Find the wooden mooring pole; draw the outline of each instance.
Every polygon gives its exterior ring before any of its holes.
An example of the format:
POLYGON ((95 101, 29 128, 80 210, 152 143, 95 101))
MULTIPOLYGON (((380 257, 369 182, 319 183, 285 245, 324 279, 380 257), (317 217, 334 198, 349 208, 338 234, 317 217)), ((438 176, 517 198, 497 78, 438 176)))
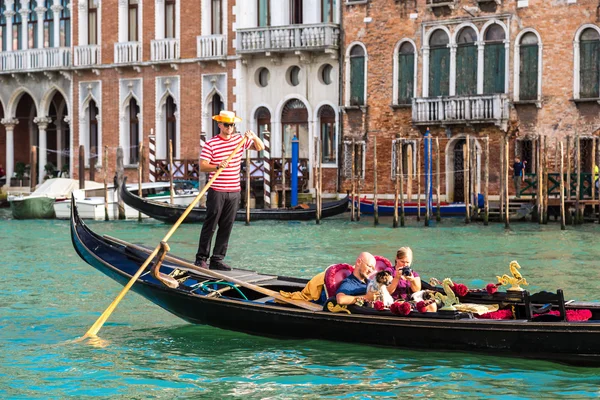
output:
POLYGON ((505 169, 505 161, 504 151, 505 153, 504 138, 500 143, 500 174, 499 178, 500 188, 500 222, 504 221, 505 219, 504 215, 505 211, 505 186, 504 181, 505 173, 504 169, 505 169))
MULTIPOLYGON (((401 141, 399 144, 399 171, 400 193, 400 223, 403 228, 405 225, 405 219, 404 198, 404 188, 403 183, 404 179, 403 158, 403 145, 401 141)), ((396 207, 397 209, 397 204, 396 207)))
MULTIPOLYGON (((117 173, 117 177, 118 182, 123 182, 124 170, 124 155, 123 148, 119 146, 117 149, 116 168, 117 173)), ((125 206, 123 201, 118 191, 117 190, 118 202, 118 220, 122 220, 126 219, 125 206)))
POLYGON ((356 220, 360 222, 361 214, 361 207, 360 202, 361 188, 363 169, 362 163, 363 149, 362 143, 359 143, 360 149, 359 151, 357 146, 358 161, 357 164, 357 199, 356 220))
POLYGON ((422 140, 418 139, 416 148, 416 152, 417 174, 417 221, 420 221, 421 217, 420 207, 421 203, 420 202, 421 176, 420 172, 421 170, 420 155, 420 151, 421 141, 422 140))
MULTIPOLYGON (((140 142, 138 152, 139 156, 138 163, 138 196, 142 198, 142 191, 143 171, 143 164, 144 166, 143 160, 144 156, 143 155, 143 142, 140 142)), ((139 210, 138 213, 138 222, 142 222, 142 214, 139 210)), ((108 210, 107 212, 107 217, 108 215, 108 210)))
POLYGON ((172 141, 173 140, 169 139, 168 148, 168 154, 169 174, 169 178, 170 204, 174 204, 174 189, 173 178, 174 174, 173 171, 174 167, 173 158, 173 148, 172 141))
MULTIPOLYGON (((104 220, 107 221, 110 219, 108 207, 108 147, 106 144, 104 148, 103 166, 104 176, 103 175, 104 185, 104 215, 105 213, 104 220)), ((141 212, 139 212, 139 220, 141 220, 141 212)), ((119 190, 116 187, 115 190, 119 190)), ((141 198, 141 193, 140 195, 141 198)), ((140 191, 141 192, 141 188, 140 191)))
POLYGON ((352 190, 351 197, 351 216, 350 220, 355 222, 355 200, 356 202, 355 193, 356 184, 355 179, 355 141, 356 140, 352 139, 351 160, 351 192, 352 190))
POLYGON ((536 186, 536 206, 538 219, 538 223, 542 224, 543 220, 542 203, 542 184, 543 180, 542 161, 542 157, 541 135, 536 140, 536 175, 537 179, 536 186))
POLYGON ((436 137, 435 145, 436 159, 436 199, 437 203, 436 212, 436 221, 439 222, 441 221, 441 217, 440 194, 440 177, 441 173, 440 166, 440 156, 439 143, 439 139, 440 138, 436 137))
POLYGON ((571 199, 571 153, 570 144, 571 140, 570 136, 566 136, 566 180, 567 178, 566 185, 566 199, 569 200, 571 199))
POLYGON ((489 192, 489 136, 486 136, 485 141, 485 158, 484 181, 484 224, 486 227, 489 223, 489 200, 488 196, 489 192))
POLYGON ((377 169, 378 165, 377 160, 377 137, 375 136, 373 137, 374 155, 373 153, 374 161, 374 196, 373 200, 374 208, 374 224, 376 227, 379 223, 378 213, 377 192, 377 169))
POLYGON ((576 192, 575 207, 575 224, 581 224, 583 217, 580 211, 580 203, 581 171, 581 159, 580 138, 578 134, 575 139, 576 141, 576 168, 575 166, 577 176, 576 183, 575 194, 576 192))
POLYGON ((90 151, 89 168, 89 180, 91 181, 95 181, 95 173, 98 156, 98 149, 95 147, 91 147, 90 151))
POLYGON ((322 145, 322 141, 319 137, 318 142, 318 162, 317 162, 319 170, 317 178, 318 180, 318 189, 317 212, 317 216, 316 223, 320 225, 322 214, 322 196, 323 188, 322 190, 323 178, 322 180, 323 173, 322 164, 323 154, 322 145))
POLYGON ((565 211, 565 196, 564 189, 565 191, 564 182, 564 165, 563 144, 562 139, 559 144, 560 148, 560 210, 561 230, 566 230, 565 211))
POLYGON ((31 158, 30 163, 30 190, 32 193, 35 189, 37 178, 37 147, 32 145, 30 157, 31 158))
POLYGON ((400 169, 399 165, 402 159, 400 155, 399 156, 399 151, 401 151, 402 145, 399 138, 394 142, 395 150, 395 166, 394 170, 395 176, 394 191, 395 189, 394 201, 393 224, 393 228, 398 228, 398 213, 399 191, 399 179, 400 181, 399 173, 400 169))
POLYGON ((463 146, 463 175, 464 183, 463 181, 464 192, 465 214, 465 223, 468 224, 470 223, 470 196, 469 192, 470 188, 469 179, 469 136, 467 136, 465 143, 463 146))
POLYGON ((506 205, 505 214, 505 229, 510 229, 510 215, 509 184, 509 159, 510 153, 509 149, 510 145, 508 135, 505 135, 504 140, 505 152, 504 150, 505 162, 505 169, 504 167, 505 175, 504 183, 505 185, 505 196, 506 200, 505 205, 506 205))
POLYGON ((549 195, 548 191, 549 178, 548 174, 549 168, 549 164, 548 159, 549 155, 548 140, 547 134, 544 138, 544 151, 543 168, 544 174, 543 189, 544 187, 543 194, 543 223, 546 224, 548 223, 548 203, 549 199, 548 195, 549 195))
POLYGON ((246 180, 245 184, 246 188, 246 194, 245 192, 246 198, 246 216, 245 225, 250 225, 250 149, 246 150, 246 157, 245 164, 246 172, 245 176, 246 180))
POLYGON ((80 145, 79 148, 79 166, 78 170, 79 184, 79 189, 85 189, 85 150, 84 145, 80 145))

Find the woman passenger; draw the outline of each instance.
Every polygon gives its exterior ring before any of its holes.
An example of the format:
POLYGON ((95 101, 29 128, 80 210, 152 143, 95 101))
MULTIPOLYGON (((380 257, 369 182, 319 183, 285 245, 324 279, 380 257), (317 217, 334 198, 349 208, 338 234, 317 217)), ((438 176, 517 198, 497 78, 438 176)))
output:
MULTIPOLYGON (((411 266, 413 259, 413 254, 410 247, 402 247, 398 249, 395 260, 395 275, 392 283, 388 286, 388 290, 394 299, 410 301, 412 294, 421 290, 421 279, 418 274, 418 273, 412 270, 411 266)), ((429 312, 433 312, 437 311, 437 307, 435 303, 427 305, 426 309, 429 312)))

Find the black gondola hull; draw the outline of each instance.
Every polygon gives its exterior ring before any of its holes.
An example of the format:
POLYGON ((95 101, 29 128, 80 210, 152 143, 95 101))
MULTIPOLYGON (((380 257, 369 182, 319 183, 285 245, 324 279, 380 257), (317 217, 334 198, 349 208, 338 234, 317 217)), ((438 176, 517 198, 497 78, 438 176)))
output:
MULTIPOLYGON (((545 359, 579 365, 600 365, 600 321, 590 321, 577 323, 555 322, 534 322, 522 320, 495 321, 491 320, 401 317, 393 315, 370 315, 323 312, 313 312, 288 306, 225 298, 211 298, 190 292, 182 288, 170 289, 162 285, 149 274, 145 274, 133 285, 132 290, 171 313, 191 323, 208 325, 224 329, 262 336, 299 339, 318 339, 413 349, 480 352, 493 355, 510 356, 545 359)), ((143 262, 126 251, 128 247, 92 233, 78 217, 73 203, 72 238, 74 247, 83 260, 124 286, 143 262)), ((176 265, 172 263, 166 266, 167 270, 176 265)))
MULTIPOLYGON (((171 223, 176 222, 186 209, 186 206, 163 203, 141 198, 127 190, 125 182, 120 187, 120 195, 124 202, 131 207, 151 217, 164 222, 171 223)), ((250 209, 250 221, 271 220, 292 221, 290 220, 303 221, 312 220, 316 219, 316 209, 315 205, 311 205, 306 209, 250 209)), ((348 196, 343 199, 332 202, 324 203, 322 206, 321 218, 327 218, 344 213, 348 208, 349 198, 348 196)), ((194 207, 183 222, 188 223, 199 223, 204 221, 206 213, 206 208, 198 207, 194 207)), ((239 209, 236 215, 236 221, 246 221, 246 209, 239 209)))

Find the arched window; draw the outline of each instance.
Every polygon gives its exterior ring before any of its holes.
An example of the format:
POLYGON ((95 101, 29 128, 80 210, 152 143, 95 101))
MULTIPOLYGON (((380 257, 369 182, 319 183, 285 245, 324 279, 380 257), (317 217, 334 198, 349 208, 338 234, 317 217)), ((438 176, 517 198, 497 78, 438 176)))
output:
POLYGON ((471 95, 477 93, 477 66, 478 62, 476 41, 477 35, 474 29, 470 27, 465 27, 460 32, 457 38, 456 65, 456 95, 471 95))
POLYGON ((130 150, 129 159, 129 164, 137 164, 139 161, 139 143, 140 139, 139 118, 140 109, 138 105, 136 100, 132 97, 129 102, 129 141, 128 146, 130 150))
POLYGON ((176 38, 176 0, 165 0, 165 38, 176 38))
POLYGON ((53 0, 45 0, 44 6, 46 10, 44 14, 44 47, 49 48, 54 47, 54 27, 53 12, 51 8, 53 4, 53 0))
POLYGON ((299 139, 299 158, 308 158, 309 151, 308 118, 308 112, 304 104, 299 99, 292 99, 287 102, 284 107, 282 113, 282 122, 283 142, 286 158, 291 158, 291 139, 295 136, 299 139))
POLYGON ((69 0, 61 0, 62 9, 60 12, 60 47, 70 47, 71 29, 70 13, 69 0))
POLYGON ((320 132, 321 144, 321 159, 322 163, 335 164, 336 162, 336 148, 337 144, 336 137, 335 113, 332 107, 328 106, 323 106, 319 111, 320 132))
POLYGON ((98 112, 98 108, 95 101, 91 100, 88 107, 89 127, 89 147, 90 145, 89 153, 90 157, 88 162, 93 158, 97 159, 99 141, 98 128, 98 118, 97 120, 98 112))
POLYGON ((14 9, 16 11, 13 17, 12 34, 13 43, 12 44, 12 50, 14 51, 22 49, 22 41, 23 39, 21 34, 22 30, 21 31, 22 18, 20 13, 18 12, 21 8, 21 4, 20 0, 15 0, 14 5, 14 9))
POLYGON ((355 45, 350 52, 350 105, 354 106, 365 105, 365 53, 363 48, 359 45, 355 45))
POLYGON ((88 45, 98 45, 98 0, 88 0, 88 45))
POLYGON ((258 9, 257 15, 258 19, 257 24, 258 27, 266 27, 270 25, 270 0, 257 0, 257 11, 258 9))
POLYGON ((223 33, 222 0, 211 0, 211 33, 215 35, 219 35, 223 34, 223 33))
POLYGON ((5 0, 1 0, 0 3, 0 35, 1 47, 1 51, 6 51, 7 49, 7 42, 6 44, 7 36, 7 31, 6 18, 4 14, 6 10, 5 0))
POLYGON ((531 32, 527 32, 521 39, 519 49, 519 100, 537 100, 538 96, 538 69, 539 45, 537 36, 531 32))
POLYGON ((128 0, 128 41, 133 42, 138 42, 138 14, 139 0, 128 0))
POLYGON ((166 107, 166 139, 165 143, 166 154, 168 154, 169 142, 172 141, 173 151, 173 157, 176 158, 177 151, 178 145, 177 147, 176 117, 177 107, 172 97, 168 95, 166 102, 165 109, 166 107))
MULTIPOLYGON (((219 94, 214 94, 213 98, 212 99, 212 115, 218 115, 224 108, 224 107, 223 103, 219 94)), ((220 130, 218 126, 218 122, 214 120, 212 120, 212 137, 214 137, 220 133, 220 130)))
POLYGON ((485 33, 484 68, 484 93, 488 94, 495 93, 505 93, 505 47, 504 43, 505 37, 505 32, 501 25, 494 24, 489 26, 485 33))
POLYGON ((398 53, 398 104, 410 104, 414 95, 414 75, 415 53, 413 45, 409 42, 404 42, 400 47, 398 53))
POLYGON ((599 77, 600 69, 599 65, 600 61, 599 53, 600 49, 600 36, 597 30, 590 28, 583 31, 580 37, 580 69, 579 73, 580 85, 580 98, 595 98, 599 97, 599 77))
POLYGON ((444 30, 438 29, 431 36, 429 44, 430 48, 429 81, 429 96, 447 96, 449 92, 450 52, 448 46, 449 42, 449 38, 447 34, 444 30))
POLYGON ((37 32, 38 32, 37 13, 35 9, 37 6, 37 0, 30 0, 28 10, 29 8, 28 21, 28 48, 32 49, 38 47, 37 32))
MULTIPOLYGON (((271 115, 269 111, 266 107, 261 107, 256 111, 255 116, 258 134, 260 139, 263 140, 264 138, 264 134, 266 131, 271 132, 271 115)), ((259 157, 263 157, 264 153, 262 150, 259 154, 259 157)))

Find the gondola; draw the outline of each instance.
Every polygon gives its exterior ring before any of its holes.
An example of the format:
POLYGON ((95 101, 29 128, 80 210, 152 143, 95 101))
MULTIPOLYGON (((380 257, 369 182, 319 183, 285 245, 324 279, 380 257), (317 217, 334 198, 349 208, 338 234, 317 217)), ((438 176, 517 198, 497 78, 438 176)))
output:
MULTIPOLYGON (((248 287, 252 285, 263 290, 281 291, 298 291, 307 283, 306 279, 261 274, 251 270, 239 269, 221 273, 226 279, 215 279, 212 271, 199 268, 180 258, 167 255, 160 269, 160 274, 178 280, 177 288, 171 288, 162 283, 162 279, 149 271, 144 272, 131 289, 171 313, 191 323, 208 325, 229 330, 278 338, 317 339, 422 350, 435 350, 477 352, 492 355, 542 359, 577 365, 600 366, 600 305, 596 303, 569 303, 569 309, 585 307, 591 311, 591 319, 584 322, 567 322, 543 319, 538 321, 521 317, 508 320, 475 319, 470 313, 453 311, 430 313, 411 312, 403 316, 367 307, 348 306, 346 312, 338 312, 329 302, 324 308, 316 307, 309 310, 292 305, 273 302, 273 298, 248 287), (241 286, 232 284, 235 279, 249 283, 241 286)), ((72 203, 71 232, 74 248, 83 260, 118 283, 125 285, 146 259, 151 249, 92 232, 79 217, 76 206, 72 203)), ((506 292, 491 294, 474 293, 474 299, 502 302, 518 310, 523 310, 523 302, 518 299, 512 302, 506 292)))
MULTIPOLYGON (((151 217, 164 222, 171 223, 176 222, 186 209, 186 206, 174 205, 142 198, 130 192, 124 183, 120 187, 120 194, 125 204, 151 217)), ((288 221, 295 220, 299 221, 314 220, 316 217, 316 206, 311 204, 308 208, 262 209, 250 209, 250 221, 267 220, 277 220, 288 221)), ((325 218, 330 217, 344 213, 348 207, 349 199, 347 195, 345 198, 332 202, 323 203, 322 207, 321 218, 325 218)), ((195 207, 189 214, 183 222, 186 223, 197 223, 205 221, 206 208, 195 207)), ((236 221, 246 221, 246 209, 241 209, 237 211, 236 221)))
MULTIPOLYGON (((466 211, 465 204, 463 203, 454 203, 440 202, 440 215, 445 216, 451 216, 464 215, 466 211)), ((426 205, 424 199, 423 199, 420 204, 416 202, 405 202, 404 207, 405 215, 417 215, 419 207, 420 207, 421 216, 426 214, 426 205)), ((394 215, 394 200, 378 200, 378 215, 394 215)), ((369 215, 374 213, 374 203, 372 199, 360 198, 360 207, 361 213, 369 215)), ((432 211, 435 213, 437 209, 437 203, 432 203, 432 211)), ((401 214, 401 208, 399 203, 398 208, 398 213, 401 214)), ((359 202, 355 201, 355 205, 358 207, 359 202)))

